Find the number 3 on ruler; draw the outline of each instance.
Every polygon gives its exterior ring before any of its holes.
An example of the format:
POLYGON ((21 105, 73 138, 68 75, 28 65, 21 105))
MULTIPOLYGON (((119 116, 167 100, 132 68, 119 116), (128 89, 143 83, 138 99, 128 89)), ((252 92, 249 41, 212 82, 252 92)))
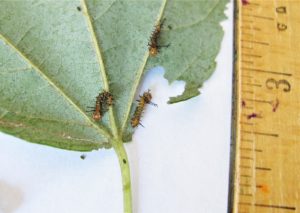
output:
POLYGON ((274 88, 279 89, 281 84, 283 88, 284 93, 285 92, 289 92, 291 90, 291 86, 289 82, 287 80, 281 79, 283 80, 278 80, 278 81, 272 78, 268 78, 270 79, 267 79, 265 84, 267 88, 272 90, 274 88))

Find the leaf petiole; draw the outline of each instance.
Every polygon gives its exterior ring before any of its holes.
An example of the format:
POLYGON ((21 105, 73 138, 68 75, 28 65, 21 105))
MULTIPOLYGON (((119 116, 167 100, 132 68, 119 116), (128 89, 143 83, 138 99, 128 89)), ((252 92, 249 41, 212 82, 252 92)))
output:
POLYGON ((123 195, 123 205, 124 213, 132 213, 132 201, 131 186, 130 171, 129 164, 126 151, 123 143, 122 140, 114 140, 112 143, 114 149, 117 155, 120 167, 122 179, 123 195))

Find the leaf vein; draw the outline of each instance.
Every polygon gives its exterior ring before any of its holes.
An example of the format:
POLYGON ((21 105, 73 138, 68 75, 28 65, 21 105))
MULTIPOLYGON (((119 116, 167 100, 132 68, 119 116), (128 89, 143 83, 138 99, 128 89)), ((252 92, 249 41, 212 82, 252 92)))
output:
MULTIPOLYGON (((124 117, 124 121, 121 128, 121 134, 122 136, 124 132, 129 118, 132 105, 134 101, 134 99, 136 92, 141 80, 144 73, 144 70, 149 57, 149 52, 147 48, 147 51, 143 59, 143 62, 136 75, 135 81, 133 82, 133 86, 130 94, 130 98, 128 103, 126 113, 124 117)), ((163 15, 163 13, 166 7, 168 0, 163 0, 158 17, 156 22, 159 23, 163 15)))
POLYGON ((33 63, 31 62, 29 58, 28 58, 10 41, 0 33, 0 38, 16 52, 29 64, 33 67, 36 72, 47 82, 55 89, 60 93, 62 97, 70 103, 85 119, 85 120, 97 129, 100 133, 104 135, 105 137, 110 138, 110 134, 106 131, 101 128, 93 122, 75 102, 63 92, 63 90, 50 79, 42 70, 33 63))
MULTIPOLYGON (((109 85, 107 75, 105 68, 104 62, 100 48, 99 42, 97 38, 96 34, 92 21, 92 19, 89 13, 87 5, 86 0, 81 0, 84 11, 85 14, 87 18, 88 29, 90 30, 91 35, 93 43, 96 53, 97 58, 99 63, 101 76, 102 76, 102 80, 104 85, 104 89, 108 91, 109 91, 109 85)), ((118 137, 118 130, 117 128, 113 110, 112 107, 110 107, 109 112, 109 118, 112 129, 113 135, 116 137, 118 137)))

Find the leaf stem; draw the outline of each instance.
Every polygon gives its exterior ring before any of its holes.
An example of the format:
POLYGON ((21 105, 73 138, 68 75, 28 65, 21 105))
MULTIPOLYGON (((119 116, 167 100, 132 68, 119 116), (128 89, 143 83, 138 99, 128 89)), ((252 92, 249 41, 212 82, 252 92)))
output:
POLYGON ((120 167, 121 171, 122 180, 123 192, 123 205, 124 213, 132 213, 132 201, 131 188, 131 184, 130 171, 129 164, 126 151, 122 140, 116 140, 112 142, 113 146, 113 147, 118 157, 120 167))

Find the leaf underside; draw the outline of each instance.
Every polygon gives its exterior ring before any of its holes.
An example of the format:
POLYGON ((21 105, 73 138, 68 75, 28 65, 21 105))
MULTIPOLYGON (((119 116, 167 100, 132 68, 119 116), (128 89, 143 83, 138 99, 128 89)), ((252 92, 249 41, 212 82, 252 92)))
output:
POLYGON ((130 125, 130 120, 134 110, 138 87, 146 70, 161 64, 165 69, 165 77, 171 82, 181 79, 187 83, 183 95, 170 98, 169 103, 174 103, 191 98, 199 94, 199 88, 215 69, 215 58, 218 53, 223 33, 219 22, 225 18, 224 11, 227 0, 209 0, 205 1, 185 0, 170 1, 152 0, 119 1, 113 0, 51 1, 40 0, 10 1, 0 0, 0 130, 31 142, 78 151, 89 151, 101 148, 110 148, 113 140, 120 139, 130 142, 133 130, 130 125), (96 97, 103 89, 108 90, 113 94, 115 102, 99 123, 92 120, 92 113, 87 111, 89 106, 94 106, 96 97), (171 45, 167 48, 163 48, 155 58, 149 56, 147 43, 156 23, 163 18, 167 18, 158 43, 171 45))

